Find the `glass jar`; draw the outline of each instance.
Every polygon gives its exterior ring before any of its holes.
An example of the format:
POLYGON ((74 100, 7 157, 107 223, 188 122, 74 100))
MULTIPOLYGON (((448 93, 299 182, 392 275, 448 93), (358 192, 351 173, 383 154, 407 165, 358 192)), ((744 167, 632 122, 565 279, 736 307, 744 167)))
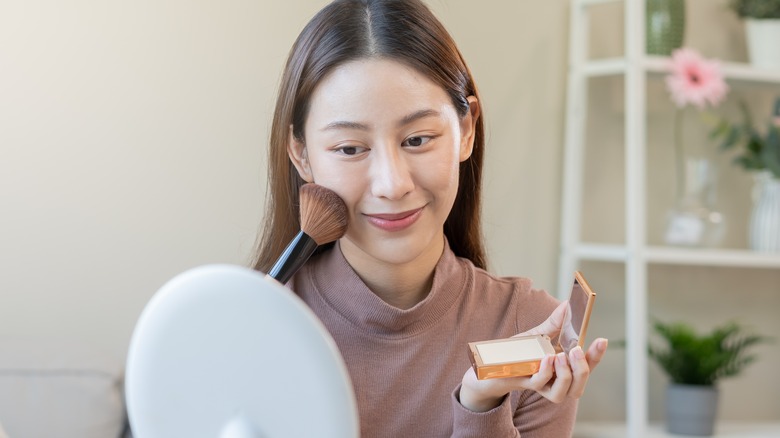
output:
POLYGON ((713 163, 705 158, 686 158, 684 164, 683 180, 674 205, 667 214, 666 229, 664 239, 666 244, 675 246, 694 247, 716 247, 722 242, 725 231, 725 224, 723 215, 716 208, 716 169, 713 163))

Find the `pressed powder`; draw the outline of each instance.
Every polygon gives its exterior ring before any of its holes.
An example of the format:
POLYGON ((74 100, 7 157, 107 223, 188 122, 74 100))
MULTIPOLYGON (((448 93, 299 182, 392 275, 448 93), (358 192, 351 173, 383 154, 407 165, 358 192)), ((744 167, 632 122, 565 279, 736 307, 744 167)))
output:
POLYGON ((541 346, 538 339, 534 338, 525 338, 509 339, 503 342, 499 342, 482 344, 476 345, 482 359, 485 364, 494 364, 520 361, 529 358, 543 357, 545 354, 544 350, 541 346))

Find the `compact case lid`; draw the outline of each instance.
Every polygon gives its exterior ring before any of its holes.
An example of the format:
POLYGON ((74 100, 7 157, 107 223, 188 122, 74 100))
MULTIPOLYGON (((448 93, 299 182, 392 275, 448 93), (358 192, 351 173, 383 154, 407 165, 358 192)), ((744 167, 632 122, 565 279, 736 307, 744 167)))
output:
POLYGON ((300 298, 277 282, 249 269, 225 265, 212 265, 193 269, 173 278, 154 295, 142 313, 135 328, 128 353, 126 377, 126 394, 129 418, 134 435, 143 438, 198 437, 243 438, 309 436, 342 438, 359 436, 357 408, 348 373, 335 343, 319 320, 300 298))
POLYGON ((581 272, 576 271, 570 296, 568 300, 568 306, 559 337, 559 346, 561 351, 568 353, 574 348, 578 346, 583 347, 590 317, 595 299, 596 295, 590 287, 581 272))

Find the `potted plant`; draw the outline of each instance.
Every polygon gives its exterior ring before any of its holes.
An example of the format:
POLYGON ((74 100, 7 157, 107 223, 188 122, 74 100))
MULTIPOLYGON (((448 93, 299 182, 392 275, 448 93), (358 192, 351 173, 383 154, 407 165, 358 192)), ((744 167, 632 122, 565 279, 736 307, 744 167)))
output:
POLYGON ((754 173, 755 185, 753 196, 754 202, 750 220, 749 241, 752 250, 768 252, 780 252, 780 97, 775 102, 772 120, 767 123, 767 128, 763 133, 755 127, 750 111, 743 101, 741 105, 742 119, 741 123, 732 123, 725 119, 719 120, 711 132, 711 138, 720 141, 722 149, 726 150, 740 147, 734 162, 745 169, 754 173))
POLYGON ((772 69, 780 69, 780 53, 777 49, 777 41, 780 41, 780 0, 731 0, 730 5, 740 18, 745 20, 746 37, 749 55, 751 63, 758 67, 772 69))
POLYGON ((713 434, 718 398, 717 382, 722 379, 736 376, 742 372, 746 366, 755 360, 756 356, 748 354, 748 350, 757 344, 768 341, 767 337, 744 333, 744 329, 736 323, 732 322, 716 328, 711 333, 700 335, 685 323, 665 323, 656 320, 653 326, 654 330, 666 343, 665 347, 649 346, 649 356, 655 360, 672 380, 667 390, 666 415, 666 424, 668 432, 676 434, 708 436, 713 434))

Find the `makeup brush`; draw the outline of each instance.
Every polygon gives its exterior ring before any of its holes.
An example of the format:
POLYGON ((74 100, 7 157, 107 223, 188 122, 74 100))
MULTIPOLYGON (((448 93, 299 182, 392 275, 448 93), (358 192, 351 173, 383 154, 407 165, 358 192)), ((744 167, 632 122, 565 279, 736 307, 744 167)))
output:
POLYGON ((312 183, 306 183, 299 190, 301 231, 295 236, 267 274, 284 285, 308 259, 319 245, 323 245, 335 241, 345 234, 348 222, 347 208, 343 200, 334 192, 322 186, 312 183))

